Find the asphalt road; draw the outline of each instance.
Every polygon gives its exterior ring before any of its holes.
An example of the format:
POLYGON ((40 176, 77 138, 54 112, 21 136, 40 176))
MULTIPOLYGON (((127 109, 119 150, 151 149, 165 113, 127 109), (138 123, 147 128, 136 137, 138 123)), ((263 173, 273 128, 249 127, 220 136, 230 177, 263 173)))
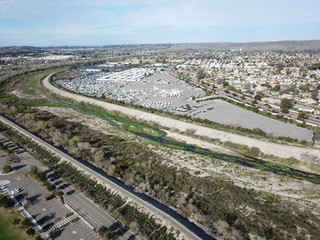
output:
MULTIPOLYGON (((55 198, 48 200, 44 198, 49 195, 49 192, 31 177, 28 173, 32 165, 38 166, 41 171, 46 170, 42 166, 30 156, 29 159, 21 158, 20 162, 11 164, 14 171, 9 174, 0 174, 0 181, 10 181, 8 189, 11 190, 17 188, 21 188, 21 192, 15 194, 15 198, 19 200, 18 202, 21 202, 27 198, 31 204, 25 209, 20 206, 20 210, 27 216, 31 217, 38 222, 33 222, 38 229, 43 229, 43 227, 50 223, 55 224, 63 222, 65 224, 59 227, 60 231, 52 237, 53 239, 66 240, 101 240, 97 233, 86 225, 81 221, 73 222, 68 221, 65 217, 70 211, 62 202, 55 198)), ((0 157, 0 166, 6 163, 5 157, 0 157)), ((41 232, 42 236, 46 236, 44 232, 41 232)), ((21 153, 16 156, 20 158, 21 153)))
POLYGON ((142 194, 136 193, 130 188, 126 186, 122 183, 116 179, 112 179, 106 175, 103 171, 98 169, 90 164, 75 159, 58 149, 29 132, 23 128, 12 122, 0 115, 0 120, 8 124, 21 133, 27 136, 39 144, 45 147, 53 153, 59 156, 64 160, 69 162, 79 169, 84 171, 93 177, 99 182, 114 190, 122 195, 127 197, 134 202, 143 207, 151 213, 171 225, 174 229, 178 230, 183 234, 186 239, 194 240, 203 239, 213 239, 194 224, 183 218, 171 209, 148 197, 142 194))
POLYGON ((113 231, 117 232, 118 239, 123 240, 138 240, 138 238, 125 227, 123 226, 92 201, 79 192, 70 185, 59 178, 52 173, 48 173, 49 180, 52 184, 56 185, 57 189, 64 192, 64 198, 66 203, 73 209, 82 217, 92 226, 98 230, 101 226, 106 226, 113 230, 113 231))
MULTIPOLYGON (((11 182, 18 183, 14 186, 24 189, 29 198, 33 199, 36 203, 28 209, 31 209, 31 214, 35 214, 37 219, 45 218, 46 213, 54 213, 55 217, 51 217, 53 222, 58 217, 62 218, 64 216, 69 212, 56 198, 49 201, 43 200, 44 196, 48 195, 48 192, 42 188, 30 177, 27 178, 23 177, 29 171, 31 166, 37 166, 39 171, 44 171, 48 172, 47 174, 49 182, 55 185, 57 189, 64 192, 64 197, 65 203, 69 205, 69 206, 89 223, 83 228, 90 230, 88 227, 98 229, 102 226, 105 226, 117 232, 117 239, 124 240, 139 240, 136 236, 114 219, 96 204, 75 189, 73 187, 56 176, 37 161, 27 152, 24 151, 16 155, 21 161, 17 165, 19 170, 14 172, 10 175, 11 182), (45 209, 45 211, 38 210, 40 209, 45 209), (54 210, 50 211, 51 207, 54 210)), ((61 237, 58 239, 74 239, 70 235, 68 238, 68 233, 63 232, 61 237), (66 238, 62 237, 66 235, 66 238)), ((86 239, 91 240, 96 239, 96 234, 93 230, 89 238, 81 238, 84 240, 86 239)), ((0 175, 0 180, 7 177, 0 175)), ((4 138, 0 133, 0 139, 4 138)), ((0 160, 2 155, 0 151, 0 160)), ((89 236, 89 232, 85 234, 89 236)))

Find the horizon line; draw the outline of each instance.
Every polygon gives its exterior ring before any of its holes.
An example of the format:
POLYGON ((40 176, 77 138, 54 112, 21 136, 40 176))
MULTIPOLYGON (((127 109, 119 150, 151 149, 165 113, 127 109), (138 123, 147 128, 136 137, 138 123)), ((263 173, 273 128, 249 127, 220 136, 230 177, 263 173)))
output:
POLYGON ((169 43, 160 43, 162 42, 156 43, 123 43, 115 44, 95 45, 57 45, 45 46, 25 45, 12 45, 0 46, 0 48, 7 48, 22 47, 43 48, 52 48, 73 47, 85 47, 90 48, 88 47, 97 48, 112 46, 125 46, 146 45, 172 45, 193 44, 240 44, 261 43, 267 43, 288 42, 305 42, 320 41, 320 39, 302 40, 293 40, 287 39, 289 40, 273 40, 267 41, 269 40, 263 41, 249 41, 239 42, 235 41, 209 42, 189 42, 169 43))

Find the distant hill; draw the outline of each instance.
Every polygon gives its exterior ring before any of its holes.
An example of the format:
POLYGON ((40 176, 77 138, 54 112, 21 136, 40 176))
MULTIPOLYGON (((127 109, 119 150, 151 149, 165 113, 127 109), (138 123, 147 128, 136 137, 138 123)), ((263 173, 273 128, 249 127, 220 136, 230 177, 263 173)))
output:
POLYGON ((21 46, 4 47, 0 48, 0 57, 7 56, 16 56, 21 55, 42 53, 42 52, 59 50, 62 49, 73 50, 86 49, 91 50, 95 49, 104 50, 111 50, 109 49, 117 50, 140 51, 144 51, 151 50, 155 51, 178 50, 239 50, 241 49, 247 51, 308 51, 306 50, 315 51, 320 51, 320 40, 302 40, 300 41, 283 41, 261 42, 246 42, 242 43, 224 42, 195 43, 162 44, 132 44, 116 45, 94 46, 77 46, 43 47, 21 46))
POLYGON ((46 51, 43 49, 38 47, 26 46, 14 46, 12 47, 4 47, 0 48, 0 57, 9 56, 16 56, 35 53, 40 53, 46 51))
POLYGON ((320 50, 320 40, 305 40, 301 41, 285 41, 263 42, 246 42, 242 43, 224 42, 200 43, 188 43, 176 44, 172 46, 173 49, 180 50, 186 49, 203 50, 238 50, 240 49, 250 51, 274 51, 278 50, 287 51, 292 51, 315 50, 320 50))

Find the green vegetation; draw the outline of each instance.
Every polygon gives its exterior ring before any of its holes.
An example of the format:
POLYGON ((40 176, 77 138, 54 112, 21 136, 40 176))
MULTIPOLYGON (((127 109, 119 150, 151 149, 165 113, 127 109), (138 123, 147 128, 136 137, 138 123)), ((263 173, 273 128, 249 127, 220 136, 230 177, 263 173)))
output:
POLYGON ((30 220, 26 218, 25 217, 21 223, 21 227, 25 229, 26 229, 32 226, 32 224, 30 220))
POLYGON ((9 208, 15 207, 14 206, 14 201, 4 195, 0 194, 0 207, 9 208))
POLYGON ((20 224, 21 220, 20 215, 18 212, 2 208, 0 208, 0 239, 3 240, 29 240, 33 239, 32 237, 28 236, 24 230, 20 228, 20 224))
POLYGON ((206 76, 206 74, 204 70, 202 69, 200 69, 197 73, 197 79, 200 80, 204 79, 206 76))
POLYGON ((254 99, 257 101, 261 101, 262 98, 261 95, 258 94, 254 96, 254 99))
POLYGON ((52 191, 55 191, 56 190, 56 186, 54 184, 50 184, 48 180, 47 179, 46 173, 44 172, 38 172, 38 170, 33 167, 35 166, 32 166, 33 170, 32 168, 31 173, 35 178, 35 179, 39 181, 48 191, 53 193, 54 197, 56 194, 57 193, 52 191))
MULTIPOLYGON (((298 233, 288 229, 286 225, 289 221, 316 235, 316 231, 312 225, 305 229, 303 222, 305 218, 313 218, 313 214, 300 212, 280 203, 273 197, 266 198, 262 195, 260 196, 268 202, 261 203, 259 194, 254 191, 237 187, 227 181, 216 179, 209 179, 197 178, 182 170, 177 170, 161 164, 163 158, 155 154, 144 146, 130 143, 119 137, 110 135, 103 135, 87 128, 78 123, 72 123, 41 112, 39 116, 48 118, 53 122, 47 126, 58 126, 61 131, 66 134, 65 139, 71 139, 78 135, 81 141, 76 144, 81 147, 81 142, 88 142, 97 151, 101 151, 101 146, 109 146, 102 151, 103 158, 93 158, 93 161, 111 175, 137 186, 145 186, 148 190, 148 194, 160 200, 166 204, 177 207, 178 213, 187 218, 195 214, 202 217, 209 216, 213 219, 221 219, 240 231, 245 237, 248 232, 264 236, 270 219, 279 227, 272 230, 277 236, 281 237, 283 233, 281 229, 286 229, 288 238, 298 233), (241 208, 242 204, 253 207, 255 211, 262 212, 261 216, 250 215, 250 217, 244 217, 241 208), (283 215, 289 220, 283 223, 283 215), (225 199, 229 199, 229 204, 225 204, 225 199), (292 215, 293 210, 297 216, 292 215), (68 137, 68 133, 73 134, 68 137), (274 206, 274 201, 278 202, 274 206)), ((143 214, 133 207, 125 203, 120 196, 114 194, 92 180, 86 175, 76 170, 68 164, 57 164, 53 155, 46 158, 40 158, 40 160, 51 167, 55 173, 71 183, 78 189, 105 208, 126 225, 136 223, 142 235, 149 236, 151 230, 159 229, 153 219, 143 214)), ((208 155, 235 163, 241 158, 218 154, 204 149, 172 141, 162 143, 169 144, 173 147, 208 155)), ((265 163, 260 169, 274 171, 280 174, 288 175, 289 168, 272 163, 265 163)), ((85 160, 88 155, 86 149, 77 149, 76 153, 85 160)), ((253 166, 257 163, 261 163, 261 160, 257 161, 253 159, 243 159, 248 166, 253 166)), ((66 141, 60 138, 61 146, 67 149, 74 141, 66 141)), ((316 180, 316 176, 308 173, 305 177, 316 180)), ((246 149, 258 154, 258 149, 246 149)), ((213 226, 209 226, 214 231, 219 231, 213 226)), ((155 232, 155 239, 161 239, 155 232)), ((297 170, 291 173, 296 174, 297 170)), ((300 179, 301 175, 296 177, 300 179)))
POLYGON ((289 109, 293 107, 292 101, 291 99, 283 98, 281 101, 280 106, 281 112, 285 113, 289 113, 289 109))
MULTIPOLYGON (((110 149, 101 149, 97 146, 110 146, 110 144, 123 141, 124 140, 116 140, 116 136, 108 136, 109 140, 99 137, 99 135, 90 129, 78 123, 70 122, 53 115, 50 113, 32 109, 25 109, 26 114, 18 119, 19 123, 25 126, 30 130, 44 137, 52 135, 56 135, 56 137, 46 139, 54 144, 60 146, 77 157, 90 162, 92 156, 98 167, 105 167, 110 170, 113 168, 111 160, 106 163, 103 163, 102 160, 108 158, 112 152, 110 149), (46 122, 46 127, 40 127, 34 124, 34 121, 38 122, 46 122), (83 144, 93 145, 94 148, 88 148, 83 149, 83 144), (101 138, 101 142, 96 140, 101 138), (31 115, 32 121, 29 120, 31 115)), ((147 138, 157 143, 171 148, 193 152, 220 160, 240 164, 246 166, 255 168, 301 179, 301 177, 306 180, 314 182, 320 182, 319 176, 310 176, 304 172, 293 169, 287 169, 283 172, 284 166, 271 164, 265 161, 249 158, 237 157, 219 153, 188 144, 182 143, 165 138, 163 132, 144 124, 137 123, 136 121, 127 119, 97 110, 77 106, 73 106, 74 109, 79 110, 85 113, 94 114, 104 118, 114 126, 142 137, 147 138), (151 128, 153 133, 149 134, 151 128)), ((245 150, 244 154, 249 155, 254 157, 258 157, 260 153, 259 149, 254 148, 245 150)), ((133 143, 131 143, 123 149, 132 148, 133 143)), ((122 151, 118 149, 117 153, 122 151)), ((254 131, 259 132, 259 129, 254 131)))
POLYGON ((2 170, 3 173, 9 173, 13 170, 11 166, 6 164, 7 165, 3 165, 2 170))
MULTIPOLYGON (((116 210, 114 213, 114 217, 118 219, 126 225, 128 226, 134 222, 137 224, 140 234, 148 236, 153 232, 154 237, 149 239, 175 239, 172 233, 167 233, 160 225, 156 223, 155 219, 151 218, 146 214, 141 212, 133 206, 126 204, 124 200, 118 195, 112 193, 104 187, 91 179, 68 164, 58 164, 59 159, 43 148, 32 142, 27 146, 32 152, 37 153, 35 156, 41 163, 53 169, 55 173, 71 183, 78 189, 84 192, 84 193, 109 211, 116 210), (85 192, 89 190, 91 191, 89 193, 85 192), (155 229, 159 229, 159 231, 154 231, 155 229)), ((8 128, 6 131, 12 139, 18 141, 23 144, 30 142, 29 139, 21 135, 13 130, 8 128)), ((135 156, 135 159, 141 157, 145 159, 143 155, 144 150, 141 148, 135 150, 136 146, 126 143, 128 147, 127 151, 131 153, 135 156)), ((46 178, 42 172, 37 172, 36 177, 40 180, 47 181, 46 178)), ((119 141, 112 142, 120 147, 119 151, 123 146, 119 143, 124 142, 115 136, 114 140, 119 139, 119 141)), ((56 195, 52 194, 46 197, 51 198, 56 195)), ((3 129, 4 125, 0 124, 3 129)), ((151 157, 150 153, 147 154, 151 157)), ((88 136, 92 138, 94 136, 88 136)))
POLYGON ((38 173, 38 168, 35 166, 31 166, 30 171, 30 173, 34 175, 38 173))
POLYGON ((320 63, 316 64, 311 65, 308 69, 311 70, 316 70, 320 69, 320 63))
POLYGON ((69 212, 68 215, 67 213, 65 217, 67 218, 74 215, 74 212, 69 212))
POLYGON ((27 229, 26 232, 28 235, 33 236, 35 235, 35 231, 33 227, 31 227, 27 229))
MULTIPOLYGON (((8 155, 12 154, 12 151, 7 148, 3 143, 0 143, 0 150, 4 152, 8 155)), ((0 130, 1 132, 1 128, 0 130)))
POLYGON ((317 127, 314 131, 313 135, 314 135, 313 139, 314 137, 314 140, 319 141, 320 139, 320 127, 317 127))
POLYGON ((107 240, 114 240, 116 237, 116 233, 113 231, 108 229, 107 227, 103 226, 99 228, 98 232, 100 236, 107 240))
MULTIPOLYGON (((228 229, 238 231, 243 238, 247 238, 252 234, 269 239, 290 239, 308 234, 315 237, 319 235, 318 227, 320 222, 311 212, 299 210, 283 201, 276 196, 267 196, 263 193, 238 187, 227 180, 216 178, 201 178, 193 176, 183 169, 178 170, 163 164, 163 157, 156 154, 143 144, 139 142, 131 142, 118 136, 102 134, 78 123, 71 122, 48 113, 28 107, 36 103, 31 101, 21 106, 11 99, 3 100, 7 103, 2 106, 2 110, 20 124, 39 135, 44 139, 51 142, 85 161, 91 161, 110 175, 117 178, 167 205, 174 206, 179 214, 187 218, 197 216, 197 220, 211 230, 209 234, 214 235, 224 232, 214 224, 219 220, 225 222, 228 229)), ((0 128, 5 129, 7 134, 14 140, 27 145, 41 162, 52 169, 57 175, 68 181, 107 210, 124 225, 136 227, 141 235, 146 236, 150 239, 175 239, 167 228, 157 224, 155 220, 124 201, 119 195, 113 193, 67 163, 59 163, 59 159, 46 150, 10 129, 0 125, 0 128)), ((275 163, 271 163, 248 157, 244 158, 218 153, 191 145, 181 143, 165 138, 163 133, 156 128, 113 114, 107 113, 98 108, 93 108, 83 104, 73 104, 72 101, 54 103, 106 119, 111 125, 125 131, 147 138, 157 144, 164 146, 196 153, 231 163, 235 163, 299 179, 303 179, 320 184, 319 176, 295 170, 275 163)), ((243 150, 252 156, 260 156, 260 150, 256 148, 248 148, 243 150)), ((35 172, 36 176, 45 181, 42 173, 35 172)), ((259 130, 255 130, 258 134, 262 134, 259 130)))
POLYGON ((125 225, 136 224, 141 234, 145 236, 149 236, 153 232, 153 237, 148 239, 174 239, 173 235, 165 232, 154 230, 162 227, 154 221, 156 220, 152 218, 146 214, 141 212, 134 207, 128 204, 117 194, 112 193, 112 191, 99 184, 93 180, 87 175, 77 170, 68 163, 62 163, 56 165, 52 167, 55 174, 71 183, 79 190, 83 192, 101 206, 105 208, 110 212, 125 225))
POLYGON ((276 87, 273 88, 273 91, 278 92, 281 90, 281 86, 278 84, 274 86, 276 87))
POLYGON ((271 193, 267 193, 269 194, 266 194, 266 198, 269 198, 273 200, 280 200, 281 198, 279 195, 271 193))
POLYGON ((308 118, 308 114, 304 112, 299 112, 299 114, 297 118, 299 120, 303 121, 308 118))
POLYGON ((251 156, 258 157, 259 157, 260 153, 260 149, 256 147, 252 147, 251 149, 250 147, 246 153, 251 156))

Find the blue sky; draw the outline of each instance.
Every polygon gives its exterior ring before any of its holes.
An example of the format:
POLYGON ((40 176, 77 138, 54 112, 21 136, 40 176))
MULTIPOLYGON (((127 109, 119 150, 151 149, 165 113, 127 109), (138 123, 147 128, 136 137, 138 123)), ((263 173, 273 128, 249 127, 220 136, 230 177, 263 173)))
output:
POLYGON ((217 42, 244 42, 290 40, 309 40, 320 39, 320 0, 188 0, 53 0, 0 0, 0 46, 27 45, 37 46, 90 45, 157 43, 217 42))

